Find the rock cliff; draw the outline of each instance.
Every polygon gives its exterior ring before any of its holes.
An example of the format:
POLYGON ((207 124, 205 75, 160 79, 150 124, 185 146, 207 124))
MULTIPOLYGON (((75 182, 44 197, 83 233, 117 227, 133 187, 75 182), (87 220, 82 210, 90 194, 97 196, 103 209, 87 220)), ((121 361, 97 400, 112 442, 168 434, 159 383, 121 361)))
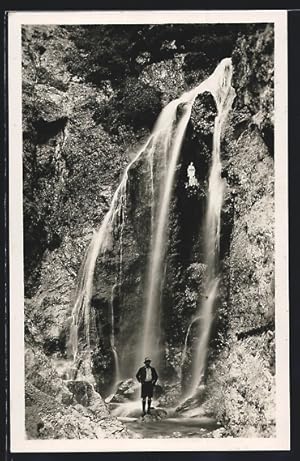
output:
POLYGON ((246 436, 267 436, 274 435, 275 427, 275 352, 274 307, 274 180, 273 125, 273 30, 268 26, 263 33, 256 34, 249 38, 241 37, 238 41, 233 54, 233 63, 235 63, 235 79, 234 84, 237 94, 224 142, 225 161, 224 172, 228 185, 227 199, 224 208, 224 245, 226 249, 223 260, 224 270, 224 292, 219 313, 225 317, 226 335, 220 338, 221 351, 216 360, 212 360, 208 381, 208 386, 214 410, 233 435, 246 436))

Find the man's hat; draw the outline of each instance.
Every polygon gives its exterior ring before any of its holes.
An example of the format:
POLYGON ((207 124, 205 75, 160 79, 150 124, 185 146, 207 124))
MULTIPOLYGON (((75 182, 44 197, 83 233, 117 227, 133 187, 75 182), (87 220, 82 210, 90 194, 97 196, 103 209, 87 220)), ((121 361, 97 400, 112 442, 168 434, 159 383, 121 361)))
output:
POLYGON ((144 363, 149 362, 151 362, 151 359, 148 357, 146 357, 144 361, 144 363))

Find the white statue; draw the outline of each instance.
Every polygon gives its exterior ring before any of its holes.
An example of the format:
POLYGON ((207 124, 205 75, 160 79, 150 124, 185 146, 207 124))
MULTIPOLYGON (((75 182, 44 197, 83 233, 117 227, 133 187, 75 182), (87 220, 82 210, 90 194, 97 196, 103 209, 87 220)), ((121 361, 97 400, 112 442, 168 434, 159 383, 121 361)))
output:
POLYGON ((193 162, 191 162, 188 167, 187 169, 188 183, 189 186, 198 186, 198 184, 199 184, 197 179, 195 176, 195 168, 193 162))

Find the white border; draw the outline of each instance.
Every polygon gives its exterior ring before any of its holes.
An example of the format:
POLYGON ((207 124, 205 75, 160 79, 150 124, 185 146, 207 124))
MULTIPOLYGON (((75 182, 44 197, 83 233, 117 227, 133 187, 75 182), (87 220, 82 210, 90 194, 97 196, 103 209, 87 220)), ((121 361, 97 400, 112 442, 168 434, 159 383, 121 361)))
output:
POLYGON ((187 451, 290 450, 289 355, 288 240, 287 109, 287 11, 195 11, 79 11, 67 13, 59 12, 10 12, 8 19, 9 82, 8 86, 9 98, 9 225, 10 287, 10 363, 11 383, 10 388, 11 452, 110 452, 133 451, 187 451), (275 254, 276 258, 275 275, 276 356, 276 390, 277 412, 276 416, 277 434, 275 438, 266 439, 250 438, 204 439, 190 439, 86 440, 26 440, 25 435, 24 362, 24 303, 22 202, 23 204, 22 177, 22 152, 21 59, 21 24, 78 24, 191 23, 226 23, 271 22, 275 24, 275 219, 275 254))

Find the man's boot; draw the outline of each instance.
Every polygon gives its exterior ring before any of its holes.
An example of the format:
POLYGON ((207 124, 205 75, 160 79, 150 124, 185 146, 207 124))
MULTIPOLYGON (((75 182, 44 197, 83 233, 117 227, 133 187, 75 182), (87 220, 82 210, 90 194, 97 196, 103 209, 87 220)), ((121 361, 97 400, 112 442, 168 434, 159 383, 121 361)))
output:
POLYGON ((151 403, 151 399, 148 398, 148 408, 147 413, 150 414, 151 403))
POLYGON ((142 402, 143 416, 146 414, 146 400, 143 399, 142 402))

